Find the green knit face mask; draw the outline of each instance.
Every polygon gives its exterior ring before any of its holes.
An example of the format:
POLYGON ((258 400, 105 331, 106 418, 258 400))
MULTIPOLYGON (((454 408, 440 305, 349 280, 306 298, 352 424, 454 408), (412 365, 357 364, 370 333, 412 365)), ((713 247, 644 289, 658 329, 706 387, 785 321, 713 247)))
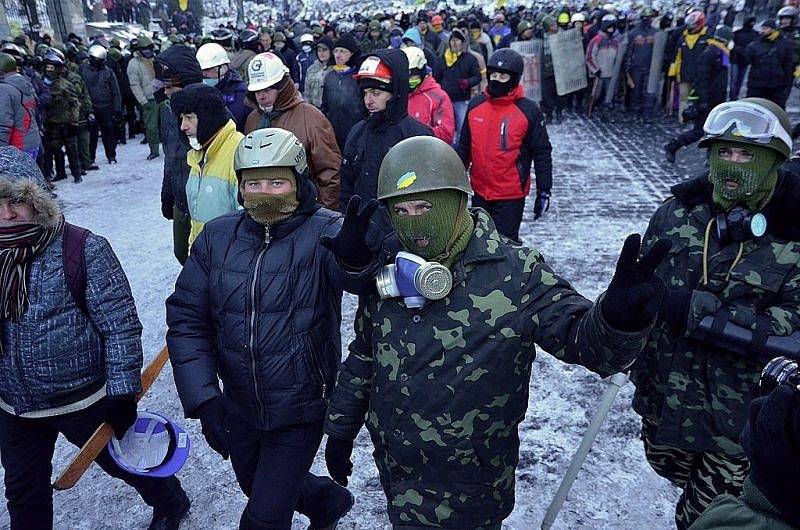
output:
POLYGON ((463 193, 453 189, 445 189, 411 194, 392 198, 388 200, 389 216, 399 238, 407 250, 429 261, 433 261, 443 255, 457 230, 456 226, 464 216, 466 203, 463 199, 463 193), (395 209, 396 205, 409 201, 428 201, 431 206, 430 210, 420 215, 407 215, 399 214, 395 209))
POLYGON ((270 226, 290 217, 294 213, 298 206, 296 179, 291 169, 283 167, 277 168, 261 168, 244 170, 242 176, 242 187, 241 191, 245 208, 254 220, 266 226, 270 226), (248 191, 247 181, 260 181, 265 180, 270 181, 276 179, 283 179, 291 181, 291 191, 279 194, 248 191))
POLYGON ((763 207, 769 199, 776 186, 781 159, 780 154, 770 148, 731 142, 719 141, 712 144, 709 149, 709 180, 713 187, 712 197, 715 204, 724 210, 728 210, 737 203, 741 203, 749 209, 754 211, 763 207), (743 149, 753 154, 749 162, 733 162, 722 158, 719 153, 727 149, 743 149), (735 182, 737 187, 729 187, 726 182, 735 182))

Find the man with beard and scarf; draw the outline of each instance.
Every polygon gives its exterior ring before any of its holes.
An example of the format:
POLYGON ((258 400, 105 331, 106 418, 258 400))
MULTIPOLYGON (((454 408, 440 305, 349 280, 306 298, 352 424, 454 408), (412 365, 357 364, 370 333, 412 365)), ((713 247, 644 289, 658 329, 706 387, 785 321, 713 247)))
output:
MULTIPOLYGON (((107 240, 66 222, 34 160, 23 152, 9 146, 0 148, 0 456, 3 468, 8 512, 11 530, 46 529, 53 528, 52 461, 59 433, 75 446, 81 447, 102 423, 109 423, 116 437, 121 439, 137 418, 136 394, 141 390, 142 330, 126 275, 107 240), (83 270, 68 266, 76 251, 83 253, 83 270)), ((189 509, 189 501, 177 477, 157 478, 134 475, 119 468, 105 448, 95 461, 107 473, 130 484, 153 510, 150 530, 175 530, 189 509)))
POLYGON ((187 86, 170 97, 171 110, 180 120, 180 130, 187 138, 191 148, 187 154, 187 162, 190 168, 186 189, 191 226, 188 242, 190 248, 202 230, 205 223, 215 218, 239 209, 237 180, 233 167, 233 159, 236 148, 243 135, 236 130, 236 125, 224 104, 221 93, 215 88, 201 83, 196 83, 187 86))
MULTIPOLYGON (((355 125, 348 136, 343 158, 341 173, 342 184, 340 203, 343 209, 356 194, 366 200, 376 198, 378 171, 385 155, 397 143, 407 138, 433 134, 429 128, 408 115, 409 74, 407 56, 402 50, 383 50, 370 55, 364 59, 358 72, 355 76, 363 96, 363 100, 369 114, 367 118, 355 125)), ((377 217, 375 240, 370 240, 373 245, 393 230, 382 208, 377 217)))
POLYGON ((436 137, 416 137, 402 141, 389 151, 380 168, 377 199, 384 203, 403 248, 394 256, 378 253, 368 266, 354 267, 349 256, 365 244, 343 243, 357 231, 349 213, 338 237, 329 243, 342 263, 350 265, 354 277, 376 277, 376 289, 361 297, 349 355, 340 368, 326 418, 326 464, 333 479, 345 485, 352 468, 350 458, 356 436, 366 422, 375 449, 374 455, 387 501, 388 516, 395 530, 414 530, 434 527, 450 529, 498 529, 514 507, 515 469, 519 461, 519 425, 525 417, 535 343, 564 362, 580 364, 605 376, 623 370, 636 359, 654 322, 664 287, 651 272, 665 256, 668 245, 661 243, 637 262, 639 235, 626 239, 611 285, 595 305, 579 294, 547 265, 537 250, 517 245, 499 233, 486 210, 466 207, 472 191, 463 164, 454 149, 436 137))
POLYGON ((642 418, 642 437, 648 461, 655 471, 683 491, 676 508, 676 528, 686 529, 718 494, 740 495, 749 464, 739 442, 750 401, 758 395, 759 376, 766 363, 774 356, 766 345, 771 336, 789 336, 800 329, 800 233, 796 219, 800 203, 800 183, 795 175, 779 169, 791 152, 790 121, 779 105, 764 99, 748 98, 715 106, 704 123, 706 136, 699 145, 708 149, 709 174, 672 186, 671 194, 650 220, 643 247, 647 249, 664 240, 671 242, 670 254, 655 273, 670 288, 657 323, 651 332, 645 349, 630 374, 636 388, 632 407, 642 418), (736 328, 747 337, 740 342, 728 340, 736 328))
POLYGON ((252 59, 249 68, 248 98, 257 108, 250 113, 245 123, 245 135, 255 130, 270 127, 277 127, 292 132, 303 144, 308 155, 309 179, 317 186, 317 199, 324 206, 335 211, 339 209, 340 178, 339 173, 342 159, 331 124, 321 111, 305 101, 292 81, 288 68, 276 55, 268 52, 260 54, 252 59))
POLYGON ((484 208, 490 215, 500 234, 519 242, 519 230, 527 197, 531 186, 531 162, 534 166, 537 191, 533 219, 539 219, 549 208, 552 180, 551 146, 542 113, 536 103, 525 97, 520 83, 523 70, 523 58, 514 50, 506 48, 493 53, 488 65, 489 83, 485 93, 472 99, 456 148, 464 164, 469 167, 470 178, 475 194, 472 199, 472 206, 484 208))
MULTIPOLYGON (((241 489, 250 498, 240 520, 240 529, 291 529, 294 510, 308 516, 314 530, 334 529, 339 519, 349 511, 355 501, 349 491, 326 477, 313 476, 309 471, 322 438, 325 412, 341 355, 340 330, 342 288, 358 292, 362 282, 348 278, 331 252, 319 243, 321 238, 335 236, 341 228, 341 216, 317 204, 315 185, 307 178, 308 168, 304 147, 292 133, 279 128, 264 128, 248 134, 237 147, 234 164, 244 209, 209 222, 198 239, 167 303, 168 343, 177 389, 187 418, 199 418, 208 444, 225 459, 229 457, 241 489)), ((370 259, 360 247, 347 257, 354 266, 364 266, 370 259)), ((368 217, 377 205, 373 203, 361 215, 368 217)))

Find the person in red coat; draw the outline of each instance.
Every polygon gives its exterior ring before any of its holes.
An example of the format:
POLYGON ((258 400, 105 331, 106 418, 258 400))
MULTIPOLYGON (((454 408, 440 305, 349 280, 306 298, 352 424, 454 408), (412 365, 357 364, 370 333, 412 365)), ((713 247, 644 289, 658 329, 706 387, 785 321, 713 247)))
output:
POLYGON ((401 50, 407 54, 409 65, 409 78, 408 115, 430 128, 435 136, 449 144, 453 144, 455 133, 455 121, 453 107, 448 95, 430 73, 425 55, 422 49, 415 47, 406 47, 401 50))
POLYGON ((510 239, 519 242, 519 230, 527 197, 531 187, 531 162, 535 168, 536 196, 534 219, 541 217, 549 208, 552 180, 551 146, 541 111, 535 102, 525 97, 520 83, 524 61, 519 53, 509 48, 503 48, 492 55, 487 66, 489 79, 487 90, 471 100, 456 148, 465 166, 469 167, 470 180, 474 191, 472 206, 484 208, 491 216, 499 232, 510 239))

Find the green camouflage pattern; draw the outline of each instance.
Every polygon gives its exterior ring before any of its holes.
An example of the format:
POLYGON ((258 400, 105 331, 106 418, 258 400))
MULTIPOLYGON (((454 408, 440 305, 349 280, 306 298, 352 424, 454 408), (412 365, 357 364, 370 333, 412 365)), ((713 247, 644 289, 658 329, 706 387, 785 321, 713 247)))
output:
POLYGON ((86 125, 88 121, 88 116, 93 113, 93 105, 91 101, 90 95, 83 79, 78 73, 71 70, 66 70, 66 76, 69 82, 73 84, 77 92, 80 104, 79 113, 79 125, 86 125))
POLYGON ((757 383, 765 361, 740 355, 688 338, 703 318, 724 309, 731 311, 731 321, 754 331, 757 315, 768 318, 771 335, 789 336, 800 327, 800 243, 777 239, 768 232, 764 237, 745 241, 738 261, 739 243, 721 245, 712 228, 708 249, 708 285, 703 285, 703 250, 706 228, 715 213, 707 200, 690 208, 673 196, 663 204, 652 217, 643 241, 643 253, 659 239, 668 239, 672 244, 671 251, 655 272, 671 288, 693 289, 686 335, 677 337, 663 322, 657 322, 650 335, 645 349, 632 370, 631 377, 636 387, 633 405, 635 412, 658 423, 656 442, 687 450, 742 454, 738 439, 747 417, 748 404, 758 393, 757 383))
POLYGON ((69 82, 65 76, 58 76, 49 87, 51 97, 51 101, 46 109, 45 125, 76 125, 80 118, 79 112, 80 102, 80 93, 73 83, 69 82))
POLYGON ((514 505, 515 472, 519 447, 518 427, 527 410, 531 368, 537 345, 564 362, 581 364, 605 376, 628 367, 642 348, 649 328, 633 334, 613 330, 603 320, 599 307, 576 292, 568 282, 554 273, 535 249, 517 245, 499 234, 485 210, 471 209, 476 228, 465 251, 453 266, 454 286, 448 296, 416 310, 406 308, 400 299, 381 300, 376 293, 362 298, 355 320, 356 339, 350 344, 350 354, 341 367, 326 419, 326 433, 335 438, 353 440, 366 420, 392 524, 463 529, 495 525, 511 513, 514 505))
POLYGON ((772 505, 768 499, 749 479, 745 479, 742 496, 736 496, 727 494, 718 496, 689 529, 692 530, 796 530, 796 527, 783 521, 780 511, 772 505))

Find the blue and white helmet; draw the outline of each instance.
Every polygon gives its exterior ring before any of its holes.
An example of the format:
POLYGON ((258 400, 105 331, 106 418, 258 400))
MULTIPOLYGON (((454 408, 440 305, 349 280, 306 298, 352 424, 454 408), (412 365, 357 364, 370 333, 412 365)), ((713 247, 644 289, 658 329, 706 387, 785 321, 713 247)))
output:
POLYGON ((186 462, 191 446, 188 434, 178 425, 170 419, 158 413, 139 411, 137 419, 134 424, 119 441, 114 435, 107 446, 110 455, 116 464, 122 469, 136 475, 158 478, 168 477, 177 473, 186 462))

